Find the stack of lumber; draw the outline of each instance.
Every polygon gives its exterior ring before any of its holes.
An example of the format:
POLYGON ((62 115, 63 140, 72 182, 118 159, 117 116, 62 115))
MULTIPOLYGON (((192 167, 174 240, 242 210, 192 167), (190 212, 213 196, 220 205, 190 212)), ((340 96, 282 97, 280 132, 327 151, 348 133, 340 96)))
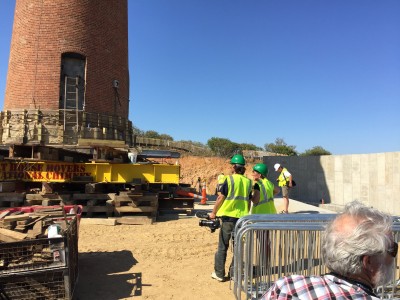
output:
POLYGON ((117 218, 117 222, 125 224, 129 224, 130 221, 135 222, 132 218, 137 218, 136 219, 145 217, 151 223, 155 221, 157 216, 158 210, 158 195, 155 193, 151 193, 139 191, 123 191, 116 195, 112 203, 114 207, 114 214, 117 218))
POLYGON ((68 219, 71 215, 65 213, 64 209, 61 207, 58 209, 51 208, 47 209, 46 208, 27 213, 22 211, 17 211, 7 210, 0 213, 0 243, 5 242, 14 242, 28 239, 47 238, 47 230, 49 226, 56 223, 59 224, 62 230, 66 229, 70 221, 68 219))

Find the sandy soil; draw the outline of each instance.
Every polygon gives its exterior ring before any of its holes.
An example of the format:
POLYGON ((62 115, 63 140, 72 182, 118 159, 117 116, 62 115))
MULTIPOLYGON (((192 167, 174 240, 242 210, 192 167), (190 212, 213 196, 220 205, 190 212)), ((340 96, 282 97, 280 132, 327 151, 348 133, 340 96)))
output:
POLYGON ((234 299, 233 292, 229 289, 230 281, 221 283, 211 279, 210 275, 213 269, 213 259, 218 239, 218 232, 212 233, 203 227, 198 226, 198 218, 186 218, 185 219, 161 221, 151 225, 125 225, 111 226, 82 224, 80 230, 79 253, 80 273, 75 295, 79 299, 234 299))
MULTIPOLYGON (((80 273, 74 296, 78 299, 223 299, 235 299, 229 281, 222 283, 212 279, 210 275, 213 270, 214 254, 217 248, 218 238, 218 232, 211 233, 208 228, 200 227, 198 223, 199 219, 192 217, 184 217, 177 214, 161 218, 151 225, 123 225, 111 226, 87 224, 83 221, 80 227, 79 246, 79 255, 80 273)), ((221 172, 229 173, 229 164, 227 160, 215 158, 191 157, 182 157, 179 162, 181 166, 181 182, 196 185, 197 177, 206 178, 208 186, 208 194, 212 194, 215 189, 217 175, 221 172)), ((227 262, 227 268, 232 256, 230 251, 227 262)), ((250 164, 246 173, 250 174, 252 165, 250 164)))
MULTIPOLYGON (((179 159, 179 163, 181 167, 181 177, 180 179, 181 183, 185 183, 190 184, 194 187, 198 186, 197 183, 197 178, 200 177, 202 181, 205 180, 207 185, 207 194, 214 194, 217 181, 217 176, 222 173, 226 175, 231 173, 231 165, 229 164, 229 160, 217 157, 202 157, 184 156, 179 159)), ((252 168, 258 161, 253 161, 247 160, 246 165, 246 171, 245 175, 250 178, 252 178, 251 174, 252 168)), ((174 164, 173 163, 177 160, 168 159, 163 162, 174 164)))

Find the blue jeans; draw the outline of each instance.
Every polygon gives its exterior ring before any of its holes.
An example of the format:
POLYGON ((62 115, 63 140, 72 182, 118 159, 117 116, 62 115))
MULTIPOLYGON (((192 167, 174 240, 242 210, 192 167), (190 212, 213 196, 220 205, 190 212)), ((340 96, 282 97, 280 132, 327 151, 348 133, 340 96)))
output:
MULTIPOLYGON (((237 219, 232 220, 232 217, 231 220, 227 221, 222 220, 222 224, 220 229, 219 238, 218 248, 215 257, 215 262, 214 269, 217 276, 221 278, 225 278, 225 266, 228 248, 229 248, 230 239, 232 238, 232 242, 234 242, 232 233, 233 233, 237 219)), ((233 264, 233 258, 229 270, 230 270, 229 274, 232 274, 233 264)))

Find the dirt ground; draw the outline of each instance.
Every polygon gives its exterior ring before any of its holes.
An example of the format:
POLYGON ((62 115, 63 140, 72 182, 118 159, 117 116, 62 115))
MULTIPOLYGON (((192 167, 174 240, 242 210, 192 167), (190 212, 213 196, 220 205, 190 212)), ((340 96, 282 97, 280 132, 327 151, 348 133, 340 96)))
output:
MULTIPOLYGON (((218 231, 212 234, 208 228, 198 226, 199 220, 195 217, 173 214, 158 218, 157 222, 150 225, 119 225, 115 226, 97 225, 89 225, 82 221, 79 232, 79 263, 80 273, 75 292, 75 298, 80 300, 87 299, 194 299, 235 299, 229 281, 222 283, 212 279, 210 275, 213 270, 214 257, 218 241, 218 231)), ((230 166, 227 160, 211 157, 181 157, 179 161, 181 168, 181 182, 191 184, 196 187, 198 177, 206 179, 208 195, 214 194, 217 175, 221 172, 230 174, 230 166)), ((254 161, 248 165, 246 173, 249 177, 254 161)), ((227 269, 232 256, 231 251, 227 260, 227 269)), ((176 160, 166 160, 167 163, 175 163, 176 160)))
MULTIPOLYGON (((198 177, 200 177, 202 181, 206 181, 207 190, 207 194, 214 194, 217 182, 217 176, 222 173, 226 175, 231 173, 231 166, 229 163, 229 159, 225 159, 218 157, 205 157, 183 156, 178 161, 181 167, 181 175, 180 182, 190 184, 194 187, 198 187, 197 182, 198 177)), ((251 175, 252 168, 255 164, 261 161, 251 161, 247 160, 246 165, 246 171, 245 175, 250 178, 252 178, 251 175)), ((170 159, 166 159, 164 162, 174 164, 176 160, 170 159)))

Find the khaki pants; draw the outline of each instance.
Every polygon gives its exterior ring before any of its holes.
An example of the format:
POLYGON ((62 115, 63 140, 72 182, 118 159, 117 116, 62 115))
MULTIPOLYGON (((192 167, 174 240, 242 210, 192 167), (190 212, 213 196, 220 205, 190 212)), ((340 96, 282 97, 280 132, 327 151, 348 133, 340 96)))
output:
POLYGON ((290 190, 291 189, 287 186, 282 186, 282 196, 286 198, 289 198, 290 190))

